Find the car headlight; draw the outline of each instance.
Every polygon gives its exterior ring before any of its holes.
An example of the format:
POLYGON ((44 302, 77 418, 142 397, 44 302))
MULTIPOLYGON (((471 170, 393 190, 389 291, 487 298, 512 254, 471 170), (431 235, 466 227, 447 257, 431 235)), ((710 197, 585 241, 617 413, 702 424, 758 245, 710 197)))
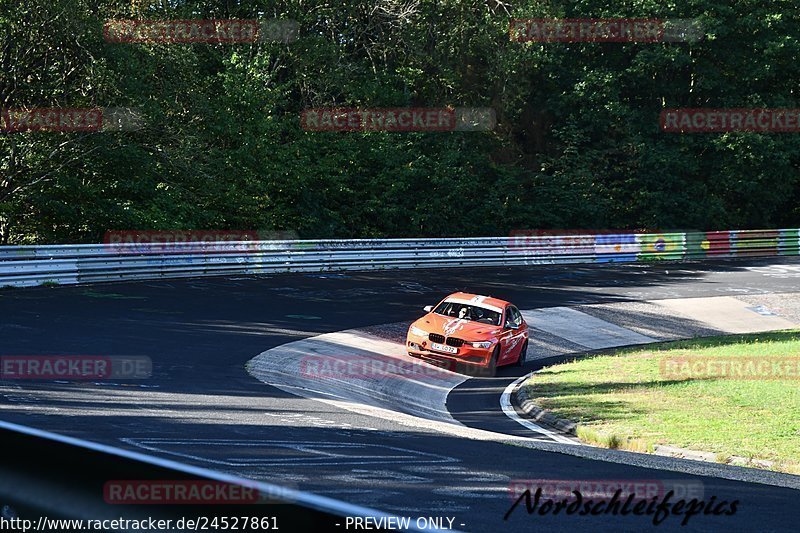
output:
POLYGON ((490 341, 483 341, 481 342, 472 342, 470 343, 472 347, 486 349, 491 347, 493 343, 490 341))
POLYGON ((410 330, 412 334, 418 336, 427 337, 428 333, 425 331, 415 326, 411 326, 410 330))

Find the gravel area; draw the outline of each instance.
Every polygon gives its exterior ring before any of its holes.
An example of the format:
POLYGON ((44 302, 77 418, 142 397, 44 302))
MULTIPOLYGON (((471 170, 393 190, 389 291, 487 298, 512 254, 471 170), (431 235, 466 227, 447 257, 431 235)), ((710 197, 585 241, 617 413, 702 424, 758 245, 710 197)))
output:
POLYGON ((405 344, 407 334, 411 321, 406 322, 400 322, 357 328, 358 330, 381 339, 401 344, 405 344))
POLYGON ((526 359, 526 361, 531 361, 565 354, 585 352, 586 348, 580 345, 572 343, 560 337, 534 328, 530 328, 529 343, 526 359))
POLYGON ((619 303, 588 305, 575 307, 580 311, 655 339, 662 340, 672 340, 697 337, 720 335, 725 333, 707 326, 687 317, 678 316, 672 311, 652 302, 623 302, 619 303))
POLYGON ((778 294, 766 294, 742 296, 738 296, 737 299, 753 305, 755 307, 763 306, 767 310, 771 312, 796 323, 800 329, 800 293, 780 293, 778 294))

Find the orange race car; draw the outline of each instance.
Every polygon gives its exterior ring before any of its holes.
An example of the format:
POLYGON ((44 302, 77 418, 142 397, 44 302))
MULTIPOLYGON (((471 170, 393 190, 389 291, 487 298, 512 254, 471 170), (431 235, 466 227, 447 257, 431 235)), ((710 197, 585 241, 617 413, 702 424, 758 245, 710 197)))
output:
POLYGON ((438 362, 461 363, 480 370, 480 374, 495 375, 497 366, 513 364, 523 365, 528 344, 528 327, 519 310, 507 301, 480 295, 458 292, 448 296, 437 305, 425 307, 426 315, 412 323, 408 331, 406 344, 409 355, 438 362))

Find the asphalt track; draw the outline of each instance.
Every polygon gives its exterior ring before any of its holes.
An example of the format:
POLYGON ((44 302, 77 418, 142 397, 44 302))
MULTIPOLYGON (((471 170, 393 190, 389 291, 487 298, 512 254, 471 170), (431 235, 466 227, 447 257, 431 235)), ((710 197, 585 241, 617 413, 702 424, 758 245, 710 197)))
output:
MULTIPOLYGON (((495 295, 527 308, 637 300, 792 292, 800 290, 800 261, 791 258, 651 265, 584 265, 327 274, 306 274, 145 282, 0 291, 0 355, 146 355, 154 361, 154 377, 142 383, 0 383, 0 416, 5 420, 255 478, 280 483, 400 515, 454 517, 454 528, 467 531, 576 530, 642 531, 652 525, 648 517, 602 515, 585 517, 528 515, 519 507, 506 522, 502 518, 511 505, 509 485, 520 479, 662 480, 701 481, 707 498, 740 502, 735 516, 695 516, 685 528, 676 517, 665 520, 658 529, 692 531, 780 531, 794 529, 800 517, 798 490, 624 465, 498 443, 458 438, 422 427, 414 428, 297 397, 260 383, 245 372, 244 365, 253 356, 269 348, 314 335, 358 327, 412 320, 420 315, 420 308, 455 290, 495 295)), ((501 414, 495 396, 523 370, 506 370, 496 380, 468 380, 447 401, 452 414, 467 425, 504 432, 525 432, 501 414)))

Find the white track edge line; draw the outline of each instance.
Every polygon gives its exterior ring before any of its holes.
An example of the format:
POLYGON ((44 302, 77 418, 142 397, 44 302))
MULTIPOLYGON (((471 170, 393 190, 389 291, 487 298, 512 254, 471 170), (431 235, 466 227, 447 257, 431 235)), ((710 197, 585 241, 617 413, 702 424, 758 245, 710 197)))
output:
POLYGON ((550 430, 544 428, 534 423, 519 416, 516 411, 511 402, 511 395, 519 384, 530 377, 534 373, 530 373, 519 378, 507 386, 501 395, 500 400, 500 404, 504 414, 514 421, 530 430, 543 434, 557 442, 562 444, 581 445, 573 440, 550 430))

